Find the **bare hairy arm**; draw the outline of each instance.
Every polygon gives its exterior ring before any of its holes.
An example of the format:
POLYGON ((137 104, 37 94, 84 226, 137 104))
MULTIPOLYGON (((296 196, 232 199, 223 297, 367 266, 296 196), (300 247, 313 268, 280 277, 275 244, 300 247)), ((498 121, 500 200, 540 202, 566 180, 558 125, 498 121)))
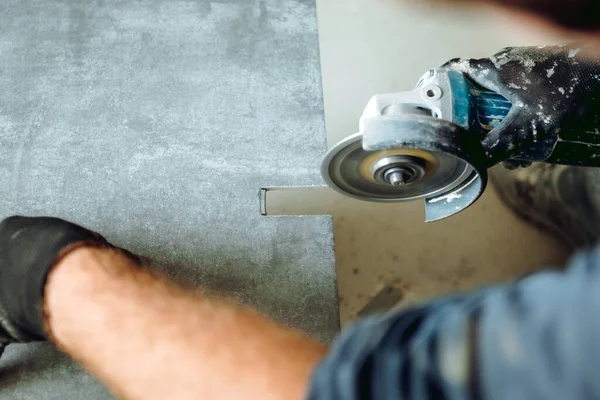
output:
MULTIPOLYGON (((597 6, 597 2, 593 0, 486 0, 482 1, 476 0, 427 0, 425 3, 450 7, 457 6, 479 7, 484 6, 491 7, 496 11, 496 15, 510 23, 522 27, 526 27, 530 30, 550 31, 575 40, 591 41, 596 44, 600 44, 600 10, 597 6)), ((424 4, 422 2, 415 0, 405 0, 418 5, 424 4)))
POLYGON ((81 248, 70 253, 49 273, 45 296, 46 329, 57 346, 70 355, 106 384, 117 396, 130 400, 219 398, 224 399, 299 399, 305 396, 312 370, 325 354, 325 347, 275 323, 242 306, 188 292, 148 272, 116 250, 81 248))

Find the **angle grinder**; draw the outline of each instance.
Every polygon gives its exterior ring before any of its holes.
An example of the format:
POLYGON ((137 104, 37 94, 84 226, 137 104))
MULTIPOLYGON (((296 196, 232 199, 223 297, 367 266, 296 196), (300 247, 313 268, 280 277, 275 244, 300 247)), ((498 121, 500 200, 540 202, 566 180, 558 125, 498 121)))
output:
MULTIPOLYGON (((576 151, 571 154, 573 162, 551 158, 557 144, 533 140, 528 141, 517 140, 516 133, 504 131, 505 122, 510 120, 512 109, 525 106, 509 100, 502 94, 478 83, 466 73, 456 69, 443 67, 429 70, 419 81, 414 91, 376 95, 368 103, 360 119, 360 132, 345 139, 329 150, 322 163, 322 175, 329 186, 347 196, 362 200, 380 202, 399 202, 421 199, 425 201, 427 222, 439 220, 458 213, 473 204, 485 190, 488 178, 487 169, 501 161, 514 166, 525 166, 534 161, 545 161, 581 164, 580 154, 576 151), (508 138, 510 154, 501 160, 494 156, 494 148, 501 139, 506 146, 506 135, 515 135, 515 140, 508 138)), ((586 165, 599 165, 595 155, 588 155, 586 165)), ((598 147, 594 147, 592 153, 599 154, 598 147)), ((561 154, 568 154, 563 145, 561 154)), ((561 142, 561 138, 554 138, 554 142, 561 142)))

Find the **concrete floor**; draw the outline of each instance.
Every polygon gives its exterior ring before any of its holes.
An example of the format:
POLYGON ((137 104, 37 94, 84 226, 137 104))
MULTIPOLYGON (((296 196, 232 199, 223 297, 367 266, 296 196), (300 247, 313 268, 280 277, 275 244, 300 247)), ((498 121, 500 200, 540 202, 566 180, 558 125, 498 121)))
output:
MULTIPOLYGON (((460 290, 508 280, 546 265, 562 265, 569 251, 562 243, 521 222, 500 203, 493 189, 489 188, 482 200, 465 212, 447 220, 429 225, 424 224, 423 204, 417 203, 385 205, 353 201, 331 194, 323 195, 334 216, 334 224, 342 322, 347 323, 384 287, 391 284, 403 290, 403 305, 455 290, 460 290)), ((486 57, 505 46, 551 43, 558 39, 516 30, 488 13, 417 8, 389 0, 317 0, 320 30, 324 94, 329 145, 357 130, 358 119, 368 99, 376 93, 411 89, 424 71, 455 57, 486 57)))

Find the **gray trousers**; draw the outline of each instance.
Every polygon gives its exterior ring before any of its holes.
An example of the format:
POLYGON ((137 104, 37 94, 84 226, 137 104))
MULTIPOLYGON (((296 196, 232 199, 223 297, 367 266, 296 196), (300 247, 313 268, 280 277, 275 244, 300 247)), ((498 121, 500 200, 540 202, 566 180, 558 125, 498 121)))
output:
POLYGON ((495 187, 498 194, 510 209, 516 214, 537 226, 553 234, 560 236, 575 248, 588 248, 594 246, 600 238, 600 168, 589 168, 535 163, 531 167, 510 171, 500 166, 491 169, 491 180, 495 187))

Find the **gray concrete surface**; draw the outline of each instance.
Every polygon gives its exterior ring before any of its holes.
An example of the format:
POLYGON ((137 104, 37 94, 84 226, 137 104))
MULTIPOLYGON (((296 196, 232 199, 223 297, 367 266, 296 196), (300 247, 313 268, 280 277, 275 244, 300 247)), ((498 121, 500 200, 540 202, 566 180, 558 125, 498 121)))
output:
MULTIPOLYGON (((329 216, 269 218, 259 216, 258 191, 262 185, 311 185, 321 183, 318 166, 325 148, 324 123, 314 1, 242 0, 216 1, 116 1, 5 0, 0 8, 0 214, 49 215, 62 217, 99 231, 115 244, 130 249, 176 279, 234 297, 321 340, 330 340, 339 327, 331 222, 329 216)), ((8 399, 102 399, 110 397, 104 388, 48 345, 13 345, 0 362, 0 397, 8 399)))

